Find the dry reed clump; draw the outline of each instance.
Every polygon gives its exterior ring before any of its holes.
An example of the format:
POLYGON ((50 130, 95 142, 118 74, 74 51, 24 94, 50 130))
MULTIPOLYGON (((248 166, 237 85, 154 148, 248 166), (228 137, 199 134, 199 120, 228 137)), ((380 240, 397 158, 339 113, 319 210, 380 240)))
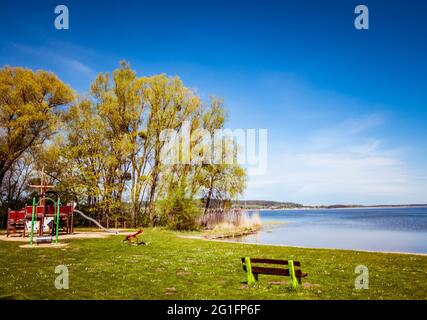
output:
POLYGON ((218 210, 212 210, 208 212, 202 217, 201 221, 201 225, 208 229, 218 230, 241 228, 255 228, 261 226, 261 223, 258 211, 251 214, 241 210, 233 209, 228 211, 218 210))

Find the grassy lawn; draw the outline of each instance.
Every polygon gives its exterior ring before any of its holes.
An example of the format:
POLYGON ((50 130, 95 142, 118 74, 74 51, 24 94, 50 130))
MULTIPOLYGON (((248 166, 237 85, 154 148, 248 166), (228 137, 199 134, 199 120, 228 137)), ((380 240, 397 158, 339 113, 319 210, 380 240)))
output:
POLYGON ((121 243, 123 236, 112 236, 106 239, 71 240, 66 248, 23 249, 18 246, 23 243, 11 242, 0 242, 0 297, 12 299, 427 299, 427 256, 373 253, 338 250, 308 249, 215 242, 184 238, 170 231, 146 229, 143 239, 151 243, 146 246, 129 246, 121 243), (242 256, 273 258, 286 258, 291 255, 302 263, 303 271, 310 275, 304 280, 309 286, 291 292, 285 284, 278 285, 271 282, 288 280, 288 277, 266 276, 260 275, 260 281, 252 287, 245 286, 245 274, 242 270, 240 260, 242 256), (369 269, 369 290, 354 290, 355 270, 356 265, 366 265, 369 269), (57 290, 54 286, 55 277, 54 268, 58 265, 66 265, 70 273, 68 290, 57 290))

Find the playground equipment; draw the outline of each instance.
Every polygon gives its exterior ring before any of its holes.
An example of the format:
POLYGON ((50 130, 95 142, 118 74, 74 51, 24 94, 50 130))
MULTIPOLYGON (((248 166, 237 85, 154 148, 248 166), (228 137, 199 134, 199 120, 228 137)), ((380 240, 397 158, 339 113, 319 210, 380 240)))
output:
POLYGON ((136 245, 144 245, 148 244, 138 238, 138 234, 139 235, 143 233, 143 229, 141 229, 139 230, 133 234, 129 235, 127 235, 123 241, 129 244, 136 245))
POLYGON ((73 233, 73 217, 74 205, 62 205, 59 194, 48 189, 54 187, 45 183, 45 177, 44 170, 42 170, 40 184, 36 185, 30 185, 30 187, 40 189, 39 194, 33 198, 31 206, 27 205, 24 209, 18 211, 8 210, 7 236, 20 230, 22 230, 24 238, 29 232, 30 242, 32 246, 34 239, 34 235, 38 235, 41 240, 36 243, 46 243, 48 238, 46 235, 55 236, 55 243, 58 243, 58 239, 60 227, 60 221, 63 221, 65 225, 65 233, 73 233))
POLYGON ((32 244, 35 236, 41 237, 46 235, 55 236, 55 242, 58 242, 58 236, 60 231, 68 234, 72 234, 74 230, 73 224, 74 216, 73 218, 74 207, 72 204, 62 205, 59 196, 56 192, 50 191, 43 196, 39 195, 33 198, 32 205, 28 205, 24 208, 20 210, 8 210, 7 236, 13 233, 21 232, 24 237, 30 236, 30 244, 32 244), (48 197, 46 194, 53 195, 48 197))
MULTIPOLYGON (((30 244, 33 244, 34 229, 35 221, 39 222, 39 237, 43 237, 46 230, 52 233, 51 235, 55 234, 55 243, 58 243, 59 229, 59 223, 61 216, 61 209, 60 198, 58 194, 52 191, 48 191, 56 196, 56 200, 50 197, 45 196, 49 192, 44 192, 36 197, 33 198, 33 203, 31 207, 31 225, 30 240, 30 244), (47 205, 47 201, 52 202, 52 205, 47 205)), ((65 219, 67 222, 67 229, 68 231, 69 220, 68 216, 71 211, 71 218, 72 216, 72 210, 68 210, 66 214, 63 210, 63 214, 67 217, 65 219)), ((28 212, 30 207, 28 205, 25 210, 28 212)))
POLYGON ((29 236, 31 246, 34 241, 34 236, 37 235, 36 239, 36 243, 50 243, 55 236, 55 243, 58 243, 60 229, 67 234, 74 234, 74 213, 77 213, 86 219, 92 222, 102 229, 108 232, 117 234, 117 232, 105 228, 97 221, 93 218, 89 217, 79 210, 75 209, 75 203, 63 205, 57 192, 47 189, 55 187, 45 184, 45 178, 44 169, 41 172, 41 183, 38 185, 30 185, 30 187, 40 189, 39 194, 33 198, 31 207, 28 205, 24 208, 20 210, 12 210, 8 209, 7 237, 13 233, 22 232, 23 237, 29 236))
POLYGON ((94 219, 90 217, 89 217, 79 210, 75 209, 74 210, 73 212, 77 213, 83 217, 84 218, 92 222, 98 226, 100 228, 107 232, 111 233, 118 234, 118 231, 112 231, 102 226, 99 222, 94 219))

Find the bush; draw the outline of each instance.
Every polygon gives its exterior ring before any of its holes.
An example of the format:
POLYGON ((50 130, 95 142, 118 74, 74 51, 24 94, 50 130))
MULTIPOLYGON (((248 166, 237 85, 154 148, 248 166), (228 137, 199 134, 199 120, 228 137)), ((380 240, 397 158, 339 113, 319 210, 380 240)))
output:
POLYGON ((199 228, 198 218, 202 214, 202 210, 200 207, 199 202, 191 198, 186 197, 185 187, 179 185, 168 192, 167 198, 163 200, 159 203, 160 223, 173 230, 194 230, 199 228))

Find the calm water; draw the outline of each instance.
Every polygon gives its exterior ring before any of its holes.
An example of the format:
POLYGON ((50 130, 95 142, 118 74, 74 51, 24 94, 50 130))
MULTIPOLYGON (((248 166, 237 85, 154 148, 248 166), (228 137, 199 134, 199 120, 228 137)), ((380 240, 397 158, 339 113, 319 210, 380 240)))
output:
POLYGON ((270 244, 275 244, 319 248, 331 248, 405 252, 427 253, 427 208, 380 208, 358 209, 337 209, 303 210, 263 211, 259 212, 264 228, 256 234, 234 239, 240 242, 270 244))

